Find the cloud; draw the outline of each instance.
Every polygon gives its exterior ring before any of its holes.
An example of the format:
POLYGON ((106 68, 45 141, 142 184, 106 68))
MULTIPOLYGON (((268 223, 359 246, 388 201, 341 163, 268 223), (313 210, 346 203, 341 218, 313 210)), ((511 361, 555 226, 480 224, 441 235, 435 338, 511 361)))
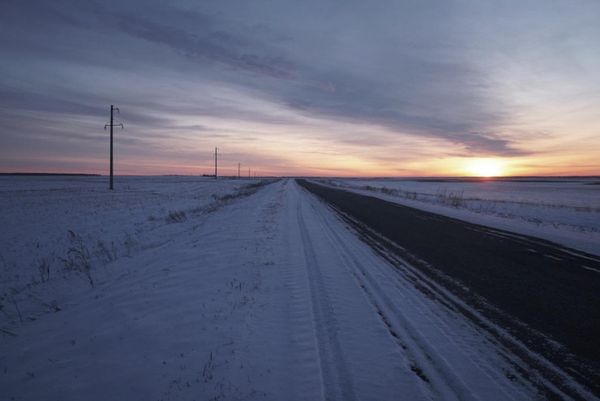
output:
MULTIPOLYGON (((0 16, 0 41, 6 60, 0 67, 0 105, 6 125, 0 135, 8 136, 6 126, 17 127, 19 119, 28 118, 28 132, 59 140, 94 141, 95 136, 67 128, 68 137, 57 134, 57 124, 65 119, 79 129, 78 118, 91 130, 107 121, 107 105, 114 103, 119 106, 131 140, 157 149, 208 139, 233 146, 252 138, 272 138, 272 142, 297 141, 309 152, 326 143, 334 153, 347 152, 373 161, 390 160, 402 145, 416 155, 432 157, 429 147, 447 148, 443 154, 516 157, 536 151, 521 144, 528 132, 552 131, 547 127, 527 117, 530 110, 542 103, 560 74, 591 71, 597 76, 594 57, 586 56, 586 46, 569 44, 571 31, 579 43, 593 43, 592 12, 549 8, 534 1, 531 10, 519 8, 519 18, 511 18, 510 7, 434 1, 402 2, 387 0, 371 4, 359 1, 248 2, 224 0, 217 2, 163 2, 158 0, 21 2, 10 0, 0 16), (556 63, 551 41, 561 42, 559 48, 578 56, 576 68, 566 59, 556 63), (507 97, 511 84, 527 90, 522 98, 536 101, 525 110, 522 99, 507 97), (553 27, 564 14, 569 26, 568 32, 553 27), (529 77, 546 73, 546 79, 537 81, 529 77), (534 92, 527 85, 542 85, 534 92)), ((586 96, 588 109, 598 101, 586 96)), ((568 84, 559 87, 568 92, 568 84)))
MULTIPOLYGON (((152 22, 134 15, 113 15, 116 27, 123 32, 139 38, 171 47, 187 57, 192 58, 205 58, 221 63, 230 67, 249 71, 277 78, 288 78, 292 76, 287 63, 281 58, 269 56, 263 56, 243 51, 251 45, 242 39, 221 31, 210 32, 192 33, 170 26, 152 22)), ((200 25, 205 18, 199 18, 200 25)))
MULTIPOLYGON (((106 18, 124 34, 169 48, 200 65, 210 62, 231 69, 231 73, 223 78, 216 73, 215 80, 227 79, 242 87, 246 87, 266 98, 308 115, 384 126, 398 133, 440 138, 462 145, 467 151, 506 155, 521 154, 508 139, 499 139, 497 133, 484 133, 503 122, 502 105, 482 89, 484 78, 467 60, 457 53, 450 60, 421 56, 420 44, 424 46, 435 42, 447 32, 433 31, 431 36, 422 37, 410 47, 396 51, 392 45, 387 46, 380 44, 385 39, 392 42, 396 37, 372 38, 380 42, 352 45, 330 50, 342 53, 340 59, 351 57, 353 51, 359 59, 364 57, 365 49, 357 46, 378 46, 378 59, 371 63, 360 60, 358 69, 332 57, 328 60, 307 60, 303 53, 292 50, 303 38, 288 35, 287 43, 291 48, 280 48, 265 43, 262 30, 257 36, 253 24, 236 23, 219 15, 189 11, 185 18, 198 21, 193 30, 187 30, 162 17, 156 19, 124 14, 111 14, 106 18), (378 73, 381 64, 395 66, 382 75, 378 73)), ((333 44, 324 39, 320 52, 325 53, 333 44)), ((265 29, 274 37, 275 27, 265 29)), ((171 9, 166 15, 178 14, 171 9)), ((346 31, 347 27, 339 26, 340 31, 346 31)), ((314 47, 322 45, 315 41, 314 47)))

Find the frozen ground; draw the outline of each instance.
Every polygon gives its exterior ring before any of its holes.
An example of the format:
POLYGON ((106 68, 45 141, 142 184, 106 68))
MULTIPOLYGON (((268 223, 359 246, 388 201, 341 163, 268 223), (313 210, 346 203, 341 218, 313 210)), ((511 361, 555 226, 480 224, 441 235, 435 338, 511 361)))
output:
POLYGON ((545 239, 573 248, 598 255, 600 255, 600 178, 580 178, 572 179, 558 178, 554 179, 499 181, 414 180, 388 179, 369 180, 365 179, 325 179, 320 181, 334 186, 377 197, 409 206, 479 224, 545 239))
MULTIPOLYGON (((1 176, 0 181, 0 244, 0 304, 4 313, 0 315, 0 322, 34 318, 42 310, 55 308, 53 304, 44 305, 34 298, 48 291, 63 293, 57 288, 65 284, 65 278, 76 270, 86 270, 89 266, 91 279, 103 273, 102 267, 117 259, 130 256, 143 248, 156 246, 169 240, 169 234, 178 230, 177 222, 184 221, 190 216, 204 213, 219 205, 230 196, 245 192, 247 186, 259 182, 255 180, 218 180, 194 177, 118 177, 116 184, 117 190, 113 193, 107 191, 107 177, 25 177, 1 176), (20 307, 14 307, 15 301, 20 307)), ((88 276, 84 274, 80 284, 87 286, 88 276)))
MULTIPOLYGON (((445 303, 458 301, 422 276, 419 289, 412 283, 418 273, 409 264, 398 270, 368 247, 325 205, 289 179, 267 185, 238 189, 240 182, 169 178, 133 179, 112 195, 85 178, 90 187, 51 185, 33 190, 3 183, 2 246, 6 283, 30 283, 8 292, 2 300, 0 351, 0 387, 3 400, 273 400, 528 400, 542 397, 541 389, 553 387, 543 376, 489 335, 445 303), (52 261, 49 277, 32 262, 44 256, 52 261), (26 278, 14 278, 15 267, 28 273, 26 278), (429 298, 423 288, 438 295, 429 298)), ((595 399, 557 367, 549 367, 557 377, 562 377, 579 399, 595 399)))

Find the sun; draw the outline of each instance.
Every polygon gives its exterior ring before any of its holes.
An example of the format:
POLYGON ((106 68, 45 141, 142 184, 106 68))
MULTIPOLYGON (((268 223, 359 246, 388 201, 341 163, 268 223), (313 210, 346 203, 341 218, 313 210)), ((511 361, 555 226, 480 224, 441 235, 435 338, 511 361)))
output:
POLYGON ((504 173, 504 166, 503 162, 497 159, 483 158, 473 159, 468 162, 465 169, 469 175, 473 176, 482 177, 493 177, 502 176, 504 173))

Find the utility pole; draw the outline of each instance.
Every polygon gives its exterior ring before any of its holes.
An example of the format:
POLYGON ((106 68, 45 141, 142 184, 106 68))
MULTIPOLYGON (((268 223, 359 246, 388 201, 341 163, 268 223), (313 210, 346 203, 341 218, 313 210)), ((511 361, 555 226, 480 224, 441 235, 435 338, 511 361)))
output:
POLYGON ((248 168, 248 177, 249 179, 251 175, 250 174, 250 168, 248 168))
POLYGON ((218 154, 218 149, 219 148, 215 147, 215 155, 214 153, 215 161, 215 173, 214 175, 216 180, 217 178, 217 172, 218 154))
POLYGON ((119 126, 123 129, 123 123, 115 124, 114 123, 113 115, 114 111, 120 114, 119 109, 111 105, 110 112, 110 124, 106 124, 104 127, 105 131, 107 127, 110 127, 110 173, 109 190, 114 190, 113 181, 113 127, 119 126))
POLYGON ((240 179, 240 171, 241 165, 242 164, 238 163, 238 179, 240 179))

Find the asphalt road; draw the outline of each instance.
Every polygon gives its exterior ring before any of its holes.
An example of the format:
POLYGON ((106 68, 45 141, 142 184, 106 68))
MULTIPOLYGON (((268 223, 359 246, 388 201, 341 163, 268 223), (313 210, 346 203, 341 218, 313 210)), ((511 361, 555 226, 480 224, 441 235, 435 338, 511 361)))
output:
POLYGON ((579 374, 583 364, 588 374, 586 382, 597 390, 598 369, 600 365, 600 258, 569 249, 547 241, 473 224, 389 202, 380 199, 320 185, 299 179, 301 185, 320 197, 349 218, 374 230, 401 247, 393 250, 425 272, 438 278, 449 277, 448 283, 451 291, 458 292, 469 302, 484 301, 492 306, 488 311, 492 316, 494 308, 500 311, 493 316, 531 348, 567 368, 579 374), (545 339, 546 335, 567 348, 557 347, 545 339), (451 285, 456 280, 465 286, 451 285))

